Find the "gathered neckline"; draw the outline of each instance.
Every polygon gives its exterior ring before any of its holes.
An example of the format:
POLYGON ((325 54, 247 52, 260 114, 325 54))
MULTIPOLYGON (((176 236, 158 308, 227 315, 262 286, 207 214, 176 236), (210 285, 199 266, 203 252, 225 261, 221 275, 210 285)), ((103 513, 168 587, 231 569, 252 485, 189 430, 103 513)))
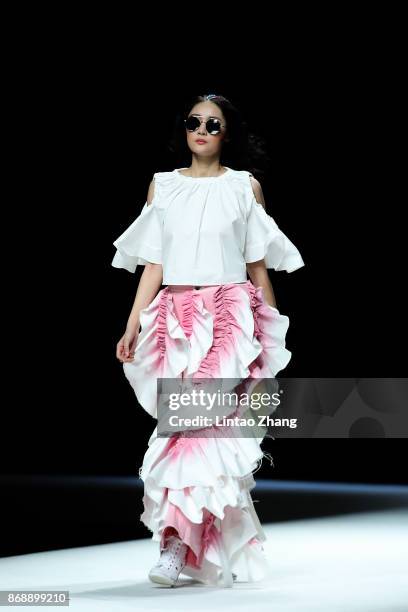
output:
POLYGON ((226 170, 223 174, 217 176, 213 176, 195 177, 184 175, 179 172, 179 170, 188 169, 186 168, 182 168, 176 169, 172 172, 183 179, 190 180, 216 180, 221 179, 227 175, 231 173, 231 168, 230 168, 226 166, 223 167, 227 169, 226 170))

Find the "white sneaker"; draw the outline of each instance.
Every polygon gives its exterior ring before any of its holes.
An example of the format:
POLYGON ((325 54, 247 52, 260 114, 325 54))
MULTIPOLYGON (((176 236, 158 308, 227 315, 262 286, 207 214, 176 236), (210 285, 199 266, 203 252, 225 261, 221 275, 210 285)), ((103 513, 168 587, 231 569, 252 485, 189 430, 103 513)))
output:
POLYGON ((149 579, 153 582, 169 586, 174 586, 177 581, 179 575, 185 565, 185 559, 188 547, 178 536, 173 535, 168 538, 167 542, 166 549, 161 552, 160 560, 158 562, 149 572, 149 579))

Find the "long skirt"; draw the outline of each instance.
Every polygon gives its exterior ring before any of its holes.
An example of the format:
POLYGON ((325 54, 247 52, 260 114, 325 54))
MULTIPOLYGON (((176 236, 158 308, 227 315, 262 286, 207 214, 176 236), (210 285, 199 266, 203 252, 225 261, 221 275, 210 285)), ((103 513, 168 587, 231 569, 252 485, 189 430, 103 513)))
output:
MULTIPOLYGON (((232 586, 234 573, 237 581, 252 582, 271 576, 271 567, 262 544, 267 539, 256 513, 250 491, 256 485, 253 474, 260 466, 263 456, 271 457, 261 449, 262 436, 257 433, 241 437, 229 427, 208 427, 198 431, 182 431, 167 437, 158 437, 157 424, 148 442, 139 476, 144 481, 143 512, 139 517, 163 550, 169 535, 176 532, 188 546, 185 566, 181 573, 208 585, 232 586)), ((248 392, 248 382, 255 384, 261 379, 271 379, 289 363, 292 354, 284 345, 290 319, 266 303, 262 287, 256 287, 249 281, 201 287, 181 285, 171 285, 161 289, 151 303, 139 313, 141 329, 136 345, 134 361, 124 364, 124 372, 141 406, 157 421, 158 379, 197 380, 201 378, 244 381, 248 392)))

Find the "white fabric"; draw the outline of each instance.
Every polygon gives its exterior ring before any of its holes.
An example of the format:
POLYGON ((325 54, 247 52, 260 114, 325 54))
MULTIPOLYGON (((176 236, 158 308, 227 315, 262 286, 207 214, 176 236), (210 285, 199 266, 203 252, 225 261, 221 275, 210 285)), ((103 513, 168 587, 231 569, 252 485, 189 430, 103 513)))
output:
POLYGON ((255 199, 248 171, 239 171, 228 168, 225 173, 217 177, 190 177, 180 174, 179 170, 154 173, 155 191, 152 204, 145 203, 140 214, 128 228, 114 243, 117 250, 112 262, 113 266, 134 272, 137 265, 143 265, 148 262, 163 264, 163 285, 192 285, 201 286, 243 282, 247 281, 246 264, 264 259, 266 267, 291 272, 303 266, 304 262, 297 248, 279 228, 275 221, 255 199))
POLYGON ((172 451, 166 451, 169 438, 157 437, 157 426, 150 439, 139 474, 144 483, 144 511, 140 518, 152 533, 152 540, 160 543, 170 504, 176 506, 189 521, 196 524, 202 523, 204 519, 204 508, 214 515, 216 528, 220 535, 219 543, 212 540, 204 555, 201 570, 186 565, 182 570, 183 574, 206 584, 220 586, 221 572, 223 586, 228 587, 233 585, 232 573, 236 573, 240 581, 258 581, 271 576, 272 568, 263 548, 267 537, 256 513, 250 491, 255 485, 253 474, 262 462, 263 453, 257 440, 251 437, 245 437, 239 425, 232 435, 225 437, 212 436, 196 438, 182 436, 172 449, 179 448, 174 457, 172 451))
MULTIPOLYGON (((182 380, 182 389, 188 392, 189 379, 194 375, 214 342, 214 316, 205 306, 199 290, 192 292, 192 332, 188 338, 176 314, 172 295, 166 287, 139 313, 141 328, 135 350, 134 360, 123 364, 124 373, 135 393, 139 403, 153 418, 158 419, 158 379, 182 380), (163 300, 162 292, 167 292, 165 313, 166 337, 166 349, 163 357, 157 339, 161 304, 163 300)), ((236 384, 250 376, 250 364, 260 357, 261 363, 254 373, 254 378, 274 378, 290 361, 292 354, 286 347, 286 336, 289 325, 289 317, 280 313, 278 309, 266 303, 262 286, 255 290, 256 299, 263 305, 257 307, 257 316, 262 332, 262 343, 254 334, 254 316, 249 297, 244 289, 231 285, 226 287, 225 292, 230 294, 227 304, 236 296, 233 302, 234 308, 229 311, 229 315, 234 323, 226 337, 224 350, 220 353, 217 379, 222 382, 221 392, 226 393, 236 384)))

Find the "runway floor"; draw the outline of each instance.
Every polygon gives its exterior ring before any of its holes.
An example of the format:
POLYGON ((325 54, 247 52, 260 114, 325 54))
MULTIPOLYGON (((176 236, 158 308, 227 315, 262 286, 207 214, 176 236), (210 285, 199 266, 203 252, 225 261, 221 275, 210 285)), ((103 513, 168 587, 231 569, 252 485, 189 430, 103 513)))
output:
MULTIPOLYGON (((68 610, 88 612, 115 612, 142 610, 213 611, 230 609, 284 612, 408 612, 408 509, 388 511, 362 513, 263 525, 268 539, 263 545, 275 571, 273 580, 249 584, 236 582, 232 588, 220 588, 208 587, 184 577, 175 588, 162 587, 148 581, 147 573, 158 558, 158 544, 148 539, 7 557, 0 559, 0 590, 69 590, 70 601, 68 610)), ((19 610, 33 610, 32 606, 17 606, 19 610)), ((58 609, 55 605, 46 609, 58 609)))

